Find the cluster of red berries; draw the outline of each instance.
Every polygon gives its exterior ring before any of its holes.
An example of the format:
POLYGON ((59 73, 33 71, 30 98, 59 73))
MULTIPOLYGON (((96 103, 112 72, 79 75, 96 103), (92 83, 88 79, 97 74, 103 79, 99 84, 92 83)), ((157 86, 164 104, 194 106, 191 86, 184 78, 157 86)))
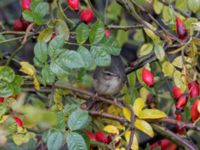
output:
MULTIPOLYGON (((176 120, 178 121, 182 121, 181 111, 183 111, 186 105, 188 100, 188 96, 182 92, 180 88, 176 86, 174 86, 172 90, 172 93, 175 99, 177 100, 176 105, 177 112, 176 115, 176 120)), ((195 81, 193 82, 188 83, 188 87, 189 95, 190 98, 194 98, 198 96, 199 96, 200 92, 199 86, 198 82, 195 81)), ((198 106, 200 101, 199 99, 196 99, 192 105, 191 110, 190 108, 190 113, 192 121, 193 122, 195 122, 200 116, 200 114, 198 110, 198 106)), ((184 129, 179 127, 180 126, 176 126, 178 134, 184 134, 184 129)))
MULTIPOLYGON (((80 16, 80 20, 86 22, 87 24, 91 23, 94 18, 94 13, 92 9, 90 8, 86 8, 82 10, 80 16)), ((67 0, 67 3, 70 8, 75 11, 78 11, 80 6, 79 0, 67 0)), ((110 36, 110 32, 109 29, 105 29, 105 36, 108 37, 110 36)))

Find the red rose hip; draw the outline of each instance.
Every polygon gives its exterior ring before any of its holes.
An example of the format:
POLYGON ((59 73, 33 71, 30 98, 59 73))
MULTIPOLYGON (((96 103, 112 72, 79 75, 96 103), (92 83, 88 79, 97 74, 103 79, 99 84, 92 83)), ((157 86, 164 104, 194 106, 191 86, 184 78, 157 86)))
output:
POLYGON ((110 37, 110 33, 111 34, 109 29, 105 29, 104 32, 106 37, 110 37))
POLYGON ((187 103, 187 98, 184 94, 183 96, 181 96, 178 100, 176 104, 176 109, 180 111, 182 111, 185 107, 187 103))
MULTIPOLYGON (((177 124, 176 127, 177 133, 182 135, 183 133, 184 135, 184 128, 180 128, 177 124)), ((176 120, 178 121, 182 121, 182 117, 180 113, 179 113, 177 114, 176 115, 176 120)))
POLYGON ((176 17, 176 31, 179 38, 179 39, 184 40, 187 34, 187 31, 185 26, 182 20, 178 17, 176 17))
POLYGON ((104 143, 110 143, 111 141, 112 140, 101 131, 99 131, 95 133, 95 137, 96 141, 104 143))
POLYGON ((146 85, 151 86, 154 84, 154 77, 152 73, 152 71, 151 73, 148 69, 144 68, 143 67, 142 74, 142 79, 146 85))
POLYGON ((12 117, 15 119, 16 123, 19 127, 22 127, 23 125, 23 123, 21 119, 17 117, 12 117))
POLYGON ((77 11, 79 10, 79 0, 67 0, 68 5, 72 10, 77 11))
POLYGON ((4 102, 4 98, 2 97, 0 97, 0 103, 3 103, 4 102))
POLYGON ((21 0, 21 6, 22 10, 30 10, 30 8, 31 0, 21 0))
POLYGON ((85 23, 89 23, 93 20, 94 16, 93 10, 91 8, 87 8, 85 9, 81 12, 80 17, 81 20, 87 22, 85 23))
POLYGON ((190 98, 193 98, 199 96, 199 84, 196 82, 195 82, 188 83, 188 86, 190 98))
POLYGON ((200 99, 197 99, 193 104, 190 111, 192 122, 195 122, 200 116, 200 114, 198 110, 198 105, 200 105, 200 99))
POLYGON ((175 99, 177 99, 183 95, 183 94, 180 88, 176 86, 174 86, 172 90, 172 93, 175 99))

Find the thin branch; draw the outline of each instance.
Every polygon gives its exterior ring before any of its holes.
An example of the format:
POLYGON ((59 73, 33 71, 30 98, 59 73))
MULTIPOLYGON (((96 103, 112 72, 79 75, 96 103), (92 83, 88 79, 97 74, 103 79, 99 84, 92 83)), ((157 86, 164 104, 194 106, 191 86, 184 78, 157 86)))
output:
POLYGON ((112 25, 108 25, 107 28, 110 29, 124 30, 127 31, 128 30, 132 30, 140 28, 143 28, 144 26, 140 24, 135 24, 137 25, 128 26, 124 26, 112 25))
POLYGON ((168 129, 167 129, 164 127, 162 127, 156 124, 151 124, 155 131, 156 131, 160 134, 161 134, 166 137, 168 138, 177 144, 185 148, 185 149, 194 150, 198 150, 198 149, 195 145, 188 141, 182 138, 168 129))
POLYGON ((199 126, 195 126, 195 124, 181 121, 178 121, 171 118, 165 118, 157 121, 159 121, 159 122, 171 124, 177 125, 182 128, 186 128, 198 131, 200 132, 200 127, 199 126))
POLYGON ((29 37, 30 32, 34 25, 32 22, 28 27, 27 26, 26 32, 24 36, 24 38, 21 44, 24 45, 27 41, 28 35, 29 37))

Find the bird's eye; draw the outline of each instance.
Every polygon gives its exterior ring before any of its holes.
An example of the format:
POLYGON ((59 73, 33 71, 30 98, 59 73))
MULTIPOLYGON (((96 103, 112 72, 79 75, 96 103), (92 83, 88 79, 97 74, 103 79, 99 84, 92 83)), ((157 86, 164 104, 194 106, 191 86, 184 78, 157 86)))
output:
POLYGON ((112 73, 108 71, 103 71, 104 75, 108 76, 112 76, 113 73, 112 73))
POLYGON ((109 71, 103 71, 104 75, 109 76, 118 76, 116 74, 109 71))

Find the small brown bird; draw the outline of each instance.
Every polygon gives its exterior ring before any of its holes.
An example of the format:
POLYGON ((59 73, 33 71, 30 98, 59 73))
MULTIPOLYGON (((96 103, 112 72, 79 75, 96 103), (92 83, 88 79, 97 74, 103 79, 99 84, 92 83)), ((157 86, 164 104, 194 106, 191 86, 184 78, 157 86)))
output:
POLYGON ((111 96, 115 95, 120 92, 120 91, 123 87, 126 81, 125 67, 120 57, 121 56, 112 56, 111 59, 111 65, 107 67, 97 67, 95 71, 94 72, 93 77, 94 81, 93 83, 95 91, 100 95, 105 95, 111 96))

